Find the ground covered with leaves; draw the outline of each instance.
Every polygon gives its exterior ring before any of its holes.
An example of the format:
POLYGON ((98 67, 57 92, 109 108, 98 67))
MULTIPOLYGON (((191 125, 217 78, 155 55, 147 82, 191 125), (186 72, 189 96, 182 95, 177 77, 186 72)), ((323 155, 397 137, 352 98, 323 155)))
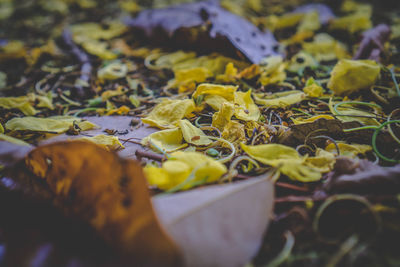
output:
MULTIPOLYGON (((103 1, 84 0, 22 1, 1 0, 0 8, 0 140, 24 146, 39 146, 55 136, 93 142, 108 150, 122 153, 129 144, 141 145, 128 156, 140 160, 152 194, 170 194, 218 183, 225 184, 267 175, 275 186, 274 215, 261 248, 251 264, 255 266, 398 266, 400 262, 398 251, 400 236, 400 58, 400 8, 392 1, 277 1, 245 0, 186 3, 182 1, 103 1), (110 121, 119 116, 131 116, 130 128, 120 132, 110 121), (99 127, 91 117, 108 116, 102 132, 94 135, 86 132, 99 127), (143 138, 134 135, 140 129, 146 129, 143 138)), ((123 234, 114 236, 102 228, 100 217, 93 221, 82 215, 109 243, 124 243, 123 234)), ((104 214, 113 218, 129 218, 125 213, 114 212, 111 203, 104 214)), ((72 194, 69 186, 49 183, 49 188, 58 194, 64 189, 72 194)), ((131 202, 128 189, 118 193, 118 197, 131 202)), ((65 212, 80 214, 86 209, 74 206, 65 212)), ((70 200, 59 195, 57 207, 61 207, 70 200)), ((81 206, 90 208, 92 199, 81 206)), ((103 188, 115 187, 114 181, 103 188)), ((114 199, 111 194, 104 203, 114 199)), ((9 185, 2 183, 5 191, 9 185)))

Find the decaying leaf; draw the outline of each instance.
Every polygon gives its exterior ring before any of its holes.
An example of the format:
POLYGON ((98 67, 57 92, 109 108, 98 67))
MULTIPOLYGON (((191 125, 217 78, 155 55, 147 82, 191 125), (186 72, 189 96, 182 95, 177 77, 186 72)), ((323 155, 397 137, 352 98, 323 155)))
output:
POLYGON ((381 54, 385 51, 384 45, 390 39, 391 30, 389 26, 385 24, 380 24, 373 28, 364 32, 362 35, 363 37, 361 41, 358 49, 356 53, 352 59, 367 59, 374 60, 380 62, 381 58, 381 54))
POLYGON ((340 121, 327 118, 319 118, 315 120, 316 121, 294 125, 293 125, 286 131, 280 136, 279 143, 294 147, 301 144, 304 144, 306 137, 315 132, 314 136, 315 135, 326 135, 338 140, 345 136, 344 129, 360 127, 360 122, 340 122, 340 121))
POLYGON ((272 211, 274 189, 268 177, 256 177, 250 180, 227 185, 217 185, 167 196, 153 197, 153 203, 161 221, 183 252, 185 266, 243 266, 251 260, 260 248, 262 238, 268 225, 272 211))
POLYGON ((244 19, 223 9, 217 4, 210 2, 200 2, 178 5, 164 9, 144 10, 136 18, 128 20, 127 24, 144 32, 147 37, 154 41, 165 44, 168 40, 173 44, 182 47, 189 47, 196 48, 203 51, 209 47, 231 55, 236 55, 236 50, 240 52, 253 63, 258 63, 264 58, 276 54, 275 50, 277 45, 272 34, 268 32, 263 32, 251 23, 244 19), (194 35, 191 30, 196 30, 200 32, 194 35), (160 34, 160 28, 163 32, 160 34), (207 29, 202 31, 203 28, 207 29))
POLYGON ((353 193, 355 192, 365 194, 397 194, 400 189, 400 170, 399 166, 384 168, 376 165, 366 160, 361 160, 357 159, 353 160, 345 157, 339 157, 335 165, 334 170, 329 176, 329 182, 324 185, 324 190, 331 192, 344 193, 353 193))
MULTIPOLYGON (((113 259, 117 262, 133 262, 142 266, 151 266, 158 265, 175 266, 179 263, 178 252, 175 246, 159 225, 151 206, 150 198, 145 179, 139 164, 133 161, 123 159, 93 143, 82 141, 69 141, 42 146, 32 151, 25 157, 24 161, 19 163, 19 168, 9 169, 8 176, 13 182, 9 190, 21 190, 34 199, 42 199, 51 203, 66 216, 78 219, 94 229, 101 239, 116 249, 116 253, 123 258, 113 259)), ((2 187, 7 186, 7 183, 2 183, 2 187)))

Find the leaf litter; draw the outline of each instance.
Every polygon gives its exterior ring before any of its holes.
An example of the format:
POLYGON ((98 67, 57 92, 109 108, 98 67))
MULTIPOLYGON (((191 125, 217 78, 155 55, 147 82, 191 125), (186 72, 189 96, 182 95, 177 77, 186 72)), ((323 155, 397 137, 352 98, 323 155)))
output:
MULTIPOLYGON (((32 191, 37 199, 50 193, 33 184, 32 179, 45 173, 31 172, 29 163, 19 171, 8 165, 24 158, 25 162, 38 151, 52 147, 49 143, 62 140, 77 140, 52 145, 62 151, 80 143, 78 150, 93 143, 126 157, 133 157, 140 161, 152 194, 167 197, 210 189, 216 184, 252 180, 261 175, 270 177, 276 189, 274 216, 259 253, 249 264, 256 266, 329 265, 358 266, 375 265, 396 266, 399 260, 395 250, 399 235, 398 171, 400 142, 398 27, 400 23, 396 11, 386 6, 388 1, 366 3, 348 0, 338 2, 326 1, 317 4, 299 0, 286 1, 281 3, 246 0, 181 3, 186 1, 75 1, 56 0, 53 5, 42 2, 22 3, 7 1, 0 3, 0 19, 5 26, 0 32, 0 140, 22 146, 17 149, 2 142, 1 162, 6 166, 2 175, 8 174, 15 183, 24 174, 20 192, 32 191), (355 230, 363 220, 365 226, 375 237, 355 230), (344 233, 334 241, 327 237, 326 231, 344 233), (114 123, 120 118, 126 118, 123 123, 114 123), (61 18, 69 20, 63 24, 61 18)), ((129 247, 116 237, 112 238, 88 217, 81 218, 70 199, 57 199, 57 193, 74 189, 75 194, 86 194, 84 189, 66 180, 52 189, 55 210, 62 210, 63 216, 76 216, 96 232, 107 245, 123 250, 129 247)), ((11 241, 0 234, 0 245, 11 241)), ((7 183, 2 183, 2 192, 8 192, 7 183)), ((88 154, 89 162, 99 156, 88 154)), ((106 207, 99 207, 99 212, 107 211, 106 207)), ((16 250, 10 250, 7 261, 16 250)), ((138 221, 131 217, 128 224, 138 221)), ((258 233, 262 238, 265 228, 258 233)))

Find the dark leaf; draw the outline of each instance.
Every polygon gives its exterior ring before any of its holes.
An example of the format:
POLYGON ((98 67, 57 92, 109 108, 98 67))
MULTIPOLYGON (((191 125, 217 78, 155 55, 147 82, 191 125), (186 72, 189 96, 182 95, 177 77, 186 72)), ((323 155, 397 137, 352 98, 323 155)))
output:
POLYGON ((343 157, 338 157, 333 172, 329 174, 329 182, 324 185, 326 191, 338 193, 354 193, 354 192, 366 194, 396 194, 400 193, 400 166, 398 165, 394 167, 381 167, 374 164, 369 161, 363 160, 358 160, 358 161, 343 157))
POLYGON ((264 58, 276 54, 276 49, 278 44, 270 32, 262 32, 254 25, 245 19, 231 13, 212 2, 199 2, 197 3, 184 4, 162 9, 144 10, 135 18, 125 21, 128 25, 145 33, 145 36, 153 41, 164 44, 168 43, 174 46, 186 48, 191 47, 202 51, 209 49, 213 52, 217 51, 227 53, 231 56, 235 56, 238 51, 253 63, 258 63, 264 58), (192 29, 196 29, 198 33, 193 34, 192 29))
POLYGON ((391 30, 389 26, 385 24, 380 24, 375 27, 369 30, 365 31, 362 35, 362 39, 358 49, 356 53, 353 58, 356 59, 370 59, 379 62, 381 61, 381 56, 385 51, 384 45, 389 39, 391 32, 391 30))

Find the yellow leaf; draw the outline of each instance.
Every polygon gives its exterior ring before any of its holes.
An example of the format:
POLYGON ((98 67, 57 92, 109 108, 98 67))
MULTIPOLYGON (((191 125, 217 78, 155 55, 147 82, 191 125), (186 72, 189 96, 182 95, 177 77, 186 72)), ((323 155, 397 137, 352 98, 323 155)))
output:
POLYGON ((34 107, 30 104, 31 99, 27 96, 20 96, 18 97, 0 97, 0 107, 6 109, 18 109, 23 113, 26 115, 35 115, 37 112, 34 107))
POLYGON ((183 137, 182 132, 180 128, 176 128, 170 129, 163 130, 153 133, 146 137, 141 140, 141 145, 150 147, 157 152, 161 152, 158 150, 161 149, 166 152, 171 152, 187 147, 187 144, 183 144, 183 137))
MULTIPOLYGON (((367 152, 372 151, 372 147, 370 145, 358 144, 337 143, 338 147, 339 147, 340 155, 343 156, 354 158, 361 154, 363 155, 367 152)), ((325 150, 336 155, 337 153, 336 146, 332 143, 331 143, 325 147, 325 150)))
POLYGON ((215 127, 221 131, 223 131, 226 125, 231 121, 231 117, 234 115, 235 111, 234 105, 233 104, 228 102, 224 102, 221 107, 220 110, 214 113, 212 119, 212 126, 215 127))
POLYGON ((88 121, 79 118, 68 116, 54 116, 46 118, 28 117, 18 118, 14 118, 8 121, 5 125, 5 129, 12 131, 31 131, 44 132, 59 133, 63 133, 67 131, 72 127, 73 127, 74 121, 78 127, 83 131, 89 130, 98 127, 98 126, 88 121))
POLYGON ((203 83, 198 86, 192 97, 195 98, 199 97, 201 95, 209 95, 220 96, 224 98, 229 101, 233 101, 234 99, 234 94, 239 86, 225 85, 211 84, 207 83, 203 83))
POLYGON ((1 134, 4 133, 4 128, 0 122, 0 132, 1 134))
POLYGON ((125 148, 120 142, 117 136, 110 136, 102 134, 99 135, 91 137, 87 137, 77 138, 77 139, 89 141, 99 145, 107 149, 108 150, 117 150, 121 148, 125 148))
POLYGON ((252 146, 248 146, 242 143, 241 146, 242 148, 249 156, 262 163, 276 168, 282 173, 288 176, 290 179, 303 182, 312 182, 320 180, 322 175, 320 170, 307 163, 303 157, 301 157, 295 149, 290 147, 278 144, 269 144, 252 146))
POLYGON ((192 99, 178 100, 164 99, 162 102, 155 106, 148 116, 142 119, 143 123, 146 123, 153 126, 163 129, 170 128, 175 128, 178 124, 180 120, 184 118, 189 116, 195 109, 195 105, 192 99))
POLYGON ((171 158, 162 164, 162 168, 151 166, 147 166, 143 169, 150 185, 156 186, 164 190, 168 190, 178 186, 182 189, 188 189, 194 186, 198 183, 202 184, 216 182, 227 170, 225 165, 205 155, 198 152, 185 152, 179 151, 171 154, 171 158))
POLYGON ((203 146, 211 144, 212 142, 205 134, 202 130, 194 126, 187 120, 180 120, 179 125, 180 128, 182 132, 183 136, 184 139, 187 143, 192 144, 199 146, 203 146))
POLYGON ((235 92, 235 101, 234 99, 235 107, 235 117, 241 120, 248 121, 258 121, 259 118, 261 113, 257 105, 255 105, 252 98, 251 97, 251 90, 246 91, 248 92, 235 92))
POLYGON ((375 61, 371 60, 355 60, 341 59, 335 66, 332 71, 330 79, 328 83, 328 88, 332 90, 336 95, 347 95, 357 91, 361 89, 367 89, 375 84, 380 74, 380 67, 375 61))
POLYGON ((301 91, 297 90, 292 90, 294 91, 290 91, 275 93, 267 97, 263 97, 262 94, 254 94, 254 98, 256 103, 267 107, 273 106, 274 107, 279 107, 284 108, 300 102, 307 96, 301 91))

